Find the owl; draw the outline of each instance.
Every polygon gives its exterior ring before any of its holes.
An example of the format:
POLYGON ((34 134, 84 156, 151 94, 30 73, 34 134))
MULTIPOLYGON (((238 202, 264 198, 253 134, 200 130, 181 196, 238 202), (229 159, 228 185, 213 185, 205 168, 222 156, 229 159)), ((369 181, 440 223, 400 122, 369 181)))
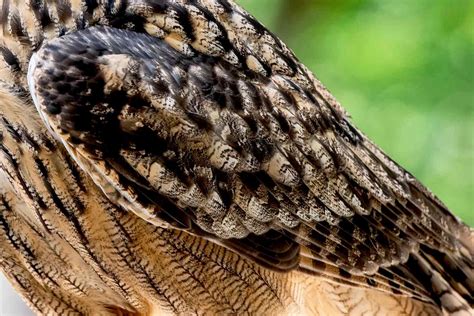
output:
POLYGON ((45 315, 474 315, 474 232, 450 212, 444 204, 410 174, 392 160, 352 124, 345 110, 284 43, 231 0, 2 0, 0 18, 0 268, 33 311, 45 315))

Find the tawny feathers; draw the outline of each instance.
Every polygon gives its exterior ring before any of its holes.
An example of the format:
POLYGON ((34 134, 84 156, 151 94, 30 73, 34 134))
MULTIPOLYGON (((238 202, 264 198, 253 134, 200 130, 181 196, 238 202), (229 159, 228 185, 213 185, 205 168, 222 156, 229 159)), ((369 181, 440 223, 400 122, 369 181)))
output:
POLYGON ((3 29, 0 45, 0 170, 6 179, 0 204, 0 266, 38 314, 254 314, 286 314, 441 313, 468 315, 473 311, 474 273, 472 234, 438 199, 374 145, 351 122, 341 106, 278 38, 230 0, 52 1, 3 1, 0 18, 3 29))

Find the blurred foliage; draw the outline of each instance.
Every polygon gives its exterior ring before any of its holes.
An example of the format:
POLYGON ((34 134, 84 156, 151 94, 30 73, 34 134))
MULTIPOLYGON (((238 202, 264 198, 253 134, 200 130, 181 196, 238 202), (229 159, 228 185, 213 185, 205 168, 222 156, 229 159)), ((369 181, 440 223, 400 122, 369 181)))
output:
POLYGON ((240 4, 254 15, 288 44, 302 62, 307 65, 347 109, 358 127, 379 145, 394 159, 417 177, 445 202, 454 212, 470 225, 474 225, 474 1, 470 0, 402 0, 398 1, 380 0, 239 0, 240 4))

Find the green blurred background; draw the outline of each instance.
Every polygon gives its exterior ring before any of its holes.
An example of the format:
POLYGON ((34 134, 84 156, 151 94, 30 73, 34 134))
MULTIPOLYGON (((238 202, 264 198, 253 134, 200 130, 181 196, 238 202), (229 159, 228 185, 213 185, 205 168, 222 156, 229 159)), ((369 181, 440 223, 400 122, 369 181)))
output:
POLYGON ((398 0, 239 0, 240 4, 254 15, 283 40, 332 92, 351 114, 356 125, 385 150, 389 155, 417 177, 445 202, 454 212, 470 225, 474 227, 474 0, 398 0))

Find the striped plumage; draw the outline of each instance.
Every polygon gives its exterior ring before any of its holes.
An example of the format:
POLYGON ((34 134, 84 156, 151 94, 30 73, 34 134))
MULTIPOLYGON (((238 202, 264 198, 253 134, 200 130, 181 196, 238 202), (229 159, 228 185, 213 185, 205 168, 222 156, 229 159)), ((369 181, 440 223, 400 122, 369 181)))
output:
POLYGON ((176 314, 322 314, 472 314, 474 286, 474 249, 471 230, 457 219, 437 198, 382 152, 351 124, 344 110, 283 43, 230 0, 3 1, 0 16, 3 32, 0 38, 0 186, 0 267, 33 309, 40 314, 125 314, 129 315, 176 314))

